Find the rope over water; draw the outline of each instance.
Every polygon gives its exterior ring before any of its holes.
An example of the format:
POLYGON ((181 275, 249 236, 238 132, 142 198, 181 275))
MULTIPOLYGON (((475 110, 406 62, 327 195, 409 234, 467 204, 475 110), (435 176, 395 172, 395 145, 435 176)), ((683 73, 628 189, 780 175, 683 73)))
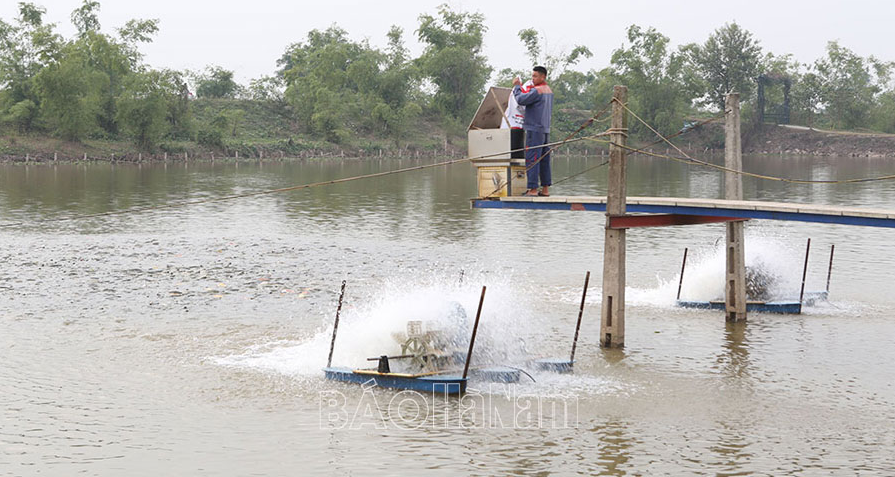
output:
MULTIPOLYGON (((467 158, 458 159, 369 174, 298 185, 281 188, 250 192, 213 198, 190 200, 181 202, 119 210, 83 215, 35 220, 34 222, 41 223, 59 222, 109 216, 122 215, 149 211, 170 209, 207 203, 219 202, 244 198, 292 191, 379 177, 457 164, 479 159, 484 159, 524 150, 523 148, 467 158)), ((596 138, 606 134, 602 133, 590 136, 586 136, 550 143, 545 146, 557 147, 561 145, 596 138)), ((0 224, 0 228, 4 228, 25 225, 25 222, 14 222, 10 223, 0 224)))
MULTIPOLYGON (((623 108, 658 137, 658 140, 640 148, 635 148, 599 138, 614 134, 628 135, 627 128, 611 128, 600 133, 575 138, 579 133, 599 120, 602 115, 606 113, 617 99, 613 98, 606 106, 580 125, 580 127, 562 140, 542 145, 549 148, 545 156, 557 148, 567 144, 586 140, 620 147, 632 154, 639 154, 676 161, 689 165, 696 165, 759 179, 798 184, 845 184, 895 180, 895 174, 882 176, 836 180, 818 180, 796 179, 767 175, 734 169, 693 158, 673 143, 671 139, 709 123, 723 119, 724 116, 717 116, 701 121, 670 136, 664 136, 629 108, 626 104, 620 103, 623 108), (682 157, 650 152, 648 148, 663 142, 674 148, 682 157)), ((208 203, 218 202, 311 188, 446 166, 504 155, 526 150, 522 148, 490 154, 398 169, 394 170, 279 188, 205 199, 190 200, 181 202, 57 218, 41 219, 33 221, 39 223, 48 223, 136 213, 148 211, 170 209, 208 203)), ((609 160, 595 166, 589 167, 553 183, 556 185, 608 164, 609 160)), ((5 228, 26 225, 22 221, 0 224, 0 228, 5 228)), ((526 167, 526 173, 540 162, 541 157, 526 167)), ((487 195, 499 191, 502 186, 487 195)))

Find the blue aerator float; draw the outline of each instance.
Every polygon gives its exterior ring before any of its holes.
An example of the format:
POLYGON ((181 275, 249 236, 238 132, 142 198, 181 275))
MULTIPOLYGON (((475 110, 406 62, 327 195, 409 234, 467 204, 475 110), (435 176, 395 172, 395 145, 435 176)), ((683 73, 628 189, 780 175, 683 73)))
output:
POLYGON ((469 375, 484 381, 507 383, 518 383, 522 370, 505 366, 474 368, 470 367, 478 327, 487 287, 483 287, 469 344, 464 358, 462 351, 446 349, 446 342, 438 330, 423 330, 423 323, 418 321, 408 322, 406 334, 395 335, 402 343, 403 354, 391 356, 385 355, 367 359, 378 362, 377 368, 361 369, 354 369, 346 367, 332 366, 332 356, 336 338, 345 285, 343 280, 327 365, 323 370, 325 378, 329 380, 396 389, 409 390, 457 395, 465 393, 469 375), (414 368, 419 372, 392 372, 391 360, 406 360, 407 365, 401 367, 414 368), (462 375, 459 369, 450 369, 451 365, 458 366, 462 364, 462 375))
MULTIPOLYGON (((765 299, 767 284, 767 279, 762 277, 759 272, 747 268, 747 296, 746 311, 751 312, 785 314, 801 314, 803 306, 813 306, 816 302, 828 300, 835 244, 831 247, 825 291, 805 292, 805 284, 811 241, 809 237, 807 244, 800 293, 798 299, 786 298, 773 300, 765 299)), ((725 310, 727 305, 724 300, 697 301, 680 299, 681 290, 687 258, 688 249, 685 248, 676 302, 677 307, 698 309, 725 310)))

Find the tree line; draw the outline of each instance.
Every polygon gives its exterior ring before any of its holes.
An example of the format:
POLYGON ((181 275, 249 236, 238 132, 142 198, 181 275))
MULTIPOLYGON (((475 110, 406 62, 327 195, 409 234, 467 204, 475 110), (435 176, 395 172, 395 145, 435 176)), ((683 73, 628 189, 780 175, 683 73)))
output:
MULTIPOLYGON (((0 128, 28 133, 48 133, 74 142, 88 138, 130 139, 140 149, 153 150, 166 141, 192 141, 219 148, 235 135, 245 112, 236 107, 223 110, 211 119, 196 121, 194 99, 229 98, 256 101, 296 121, 305 134, 335 143, 349 143, 359 135, 382 137, 399 143, 429 132, 421 124, 436 125, 447 136, 460 136, 490 82, 508 86, 514 75, 528 75, 528 67, 495 69, 483 53, 486 18, 479 13, 456 11, 443 4, 433 13, 420 14, 415 35, 425 48, 417 58, 409 54, 401 27, 393 26, 385 33, 386 46, 378 49, 366 40, 355 41, 338 25, 310 31, 303 40, 287 46, 272 73, 240 86, 231 71, 216 65, 197 72, 156 69, 145 63, 139 48, 159 33, 159 20, 131 20, 111 33, 103 32, 98 17, 100 3, 86 0, 70 16, 77 33, 66 39, 44 20, 46 10, 32 3, 19 3, 19 16, 8 21, 0 19, 0 128)), ((560 53, 543 51, 546 33, 524 28, 517 34, 531 64, 544 64, 550 71, 549 81, 555 94, 555 120, 558 134, 572 131, 597 108, 608 103, 614 84, 627 84, 631 109, 664 134, 676 132, 690 119, 719 112, 728 91, 740 92, 747 118, 754 111, 758 76, 788 79, 791 123, 836 129, 866 129, 895 133, 895 91, 892 80, 893 62, 860 56, 835 41, 829 42, 824 56, 808 64, 764 50, 751 33, 732 22, 713 31, 704 42, 672 47, 670 38, 653 28, 630 25, 623 45, 614 51, 606 68, 581 72, 576 65, 593 54, 584 44, 560 53)), ((764 91, 768 109, 781 107, 785 87, 777 85, 764 91)), ((646 135, 643 128, 632 124, 633 134, 646 135)))

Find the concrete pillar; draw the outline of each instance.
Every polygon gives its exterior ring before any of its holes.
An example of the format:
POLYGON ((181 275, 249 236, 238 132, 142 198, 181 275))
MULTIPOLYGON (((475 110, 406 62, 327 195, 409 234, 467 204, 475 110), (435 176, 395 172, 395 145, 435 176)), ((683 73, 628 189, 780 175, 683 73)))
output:
MULTIPOLYGON (((744 221, 726 223, 726 258, 725 291, 726 317, 728 321, 734 322, 746 319, 745 243, 744 236, 744 221)), ((742 161, 739 93, 729 93, 726 99, 725 112, 726 121, 725 130, 725 168, 742 171, 742 161)), ((725 199, 730 200, 743 200, 742 175, 725 171, 725 199)))
POLYGON ((627 101, 627 88, 623 86, 614 86, 610 135, 610 160, 609 164, 606 221, 605 233, 600 340, 601 346, 619 348, 624 346, 625 327, 626 243, 626 229, 610 229, 610 216, 626 214, 626 149, 615 145, 626 145, 627 133, 627 115, 623 106, 627 101))

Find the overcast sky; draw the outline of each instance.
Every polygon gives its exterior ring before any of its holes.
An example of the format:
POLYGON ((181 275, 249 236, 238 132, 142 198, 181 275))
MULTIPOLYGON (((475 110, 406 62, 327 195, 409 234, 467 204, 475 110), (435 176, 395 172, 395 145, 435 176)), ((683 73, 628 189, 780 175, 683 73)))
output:
MULTIPOLYGON (((505 67, 530 68, 516 34, 522 28, 535 27, 545 34, 549 50, 559 52, 581 43, 591 49, 595 56, 579 65, 579 69, 607 67, 611 53, 623 43, 627 25, 653 26, 671 39, 673 45, 704 41, 713 30, 732 20, 753 33, 764 49, 779 54, 791 53, 802 62, 810 62, 823 55, 826 43, 834 39, 863 56, 873 55, 883 60, 895 60, 895 44, 892 40, 895 23, 895 0, 810 1, 640 0, 601 1, 519 0, 510 2, 466 1, 447 1, 455 10, 478 11, 486 16, 485 52, 495 71, 505 67)), ((406 44, 415 56, 422 50, 414 35, 420 13, 434 13, 443 0, 386 0, 362 2, 339 0, 294 1, 262 0, 232 2, 204 0, 161 0, 143 1, 101 0, 100 18, 104 31, 111 32, 131 18, 160 18, 160 31, 152 44, 142 48, 150 65, 178 69, 199 69, 211 63, 235 71, 240 82, 274 72, 276 60, 290 43, 304 40, 308 31, 338 23, 354 40, 368 39, 375 46, 385 46, 385 34, 393 23, 404 28, 406 44)), ((81 4, 81 0, 35 0, 48 10, 47 21, 58 23, 58 31, 69 37, 74 31, 69 19, 70 13, 81 4)), ((11 22, 17 14, 17 1, 0 1, 0 18, 11 22)))

